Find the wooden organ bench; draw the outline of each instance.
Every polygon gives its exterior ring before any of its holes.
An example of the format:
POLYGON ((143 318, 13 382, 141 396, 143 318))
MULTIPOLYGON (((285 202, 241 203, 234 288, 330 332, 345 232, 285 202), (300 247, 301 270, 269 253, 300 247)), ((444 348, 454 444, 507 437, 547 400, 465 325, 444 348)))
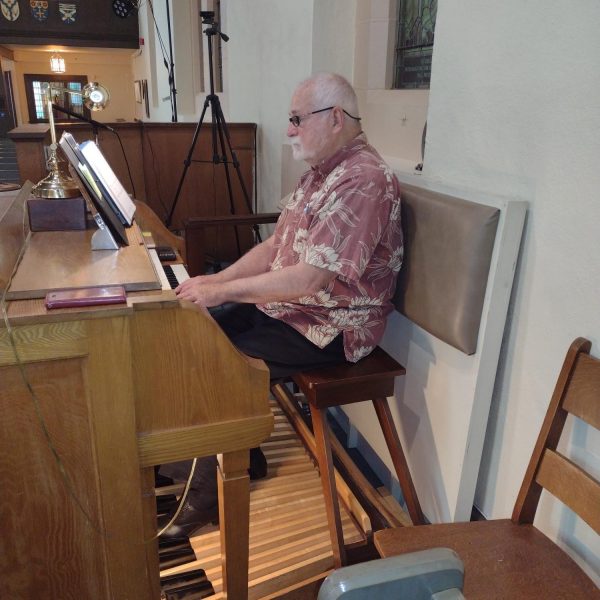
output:
MULTIPOLYGON (((395 301, 396 308, 414 322, 466 354, 472 354, 475 350, 500 212, 498 208, 471 202, 408 185, 402 185, 402 218, 405 241, 405 258, 399 279, 395 301)), ((405 368, 378 346, 371 354, 357 363, 313 370, 295 375, 293 379, 308 401, 312 418, 318 463, 326 502, 330 534, 336 566, 347 564, 333 470, 329 429, 326 420, 327 408, 372 400, 413 525, 421 525, 425 521, 402 445, 392 418, 387 398, 394 395, 395 378, 405 374, 405 368)))
POLYGON ((387 397, 393 395, 395 377, 405 374, 404 368, 383 350, 378 347, 369 355, 354 365, 342 365, 300 373, 292 377, 309 402, 316 445, 317 459, 321 476, 334 559, 336 567, 346 564, 346 554, 343 541, 341 518, 336 490, 329 430, 327 423, 327 409, 332 406, 338 406, 368 400, 372 401, 406 501, 413 524, 424 524, 424 519, 405 456, 390 413, 387 397))

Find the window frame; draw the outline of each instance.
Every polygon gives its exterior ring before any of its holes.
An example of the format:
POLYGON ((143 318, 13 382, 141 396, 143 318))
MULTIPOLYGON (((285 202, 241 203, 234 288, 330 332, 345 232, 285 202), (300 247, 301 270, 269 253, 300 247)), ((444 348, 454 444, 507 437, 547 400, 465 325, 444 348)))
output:
MULTIPOLYGON (((29 120, 29 124, 40 123, 48 123, 48 118, 37 118, 33 81, 46 82, 58 82, 63 83, 66 88, 69 83, 77 83, 81 84, 82 88, 88 83, 88 78, 84 75, 65 75, 43 74, 23 74, 24 80, 29 120)), ((66 122, 77 121, 76 118, 55 110, 54 115, 55 122, 66 122)), ((88 119, 92 116, 90 112, 85 106, 82 106, 82 116, 88 119)), ((70 102, 66 102, 65 107, 71 109, 70 102)), ((71 97, 67 94, 66 96, 71 97)))

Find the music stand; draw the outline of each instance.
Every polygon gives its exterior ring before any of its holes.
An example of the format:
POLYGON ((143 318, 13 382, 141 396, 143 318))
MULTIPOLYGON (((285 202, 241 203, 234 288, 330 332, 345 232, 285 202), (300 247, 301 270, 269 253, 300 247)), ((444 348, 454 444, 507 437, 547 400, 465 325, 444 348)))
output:
MULTIPOLYGON (((201 11, 202 23, 210 26, 204 30, 208 40, 210 93, 206 97, 187 157, 184 161, 184 167, 170 211, 165 223, 167 227, 171 226, 172 220, 189 166, 193 162, 211 162, 216 165, 223 164, 225 171, 230 213, 235 215, 231 177, 228 165, 233 165, 238 178, 243 195, 250 215, 253 211, 249 195, 241 174, 239 161, 232 147, 229 132, 221 106, 219 97, 214 92, 212 37, 218 34, 225 43, 230 38, 219 30, 218 23, 214 21, 214 11, 201 11), (212 161, 192 160, 192 157, 206 112, 209 106, 211 107, 211 116, 212 124, 211 128, 213 157, 212 161)), ((234 227, 238 256, 241 256, 241 250, 238 229, 234 227)), ((258 242, 262 242, 258 225, 253 225, 254 236, 258 242)))

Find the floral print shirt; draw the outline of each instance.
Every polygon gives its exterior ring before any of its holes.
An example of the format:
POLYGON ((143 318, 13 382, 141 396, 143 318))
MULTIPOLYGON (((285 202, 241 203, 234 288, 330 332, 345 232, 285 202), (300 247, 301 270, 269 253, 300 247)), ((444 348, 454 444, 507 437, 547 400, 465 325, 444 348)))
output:
POLYGON ((282 211, 274 232, 274 246, 270 266, 273 271, 296 264, 300 261, 335 272, 337 276, 326 287, 315 294, 302 297, 293 302, 272 302, 257 306, 263 312, 292 326, 317 346, 323 348, 342 332, 347 361, 355 362, 370 353, 383 336, 387 316, 393 309, 391 302, 403 255, 399 184, 391 169, 368 143, 365 134, 360 134, 336 153, 303 175, 289 201, 282 211))

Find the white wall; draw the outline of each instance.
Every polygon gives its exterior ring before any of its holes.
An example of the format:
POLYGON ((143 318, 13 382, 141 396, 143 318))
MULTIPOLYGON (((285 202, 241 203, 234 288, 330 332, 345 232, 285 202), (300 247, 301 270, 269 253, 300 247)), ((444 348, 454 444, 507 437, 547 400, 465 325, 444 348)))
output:
POLYGON ((285 142, 290 99, 296 84, 311 73, 312 59, 311 33, 313 18, 313 0, 229 0, 220 4, 225 12, 223 20, 230 41, 225 45, 226 57, 227 104, 229 109, 225 116, 228 121, 249 121, 258 123, 259 166, 258 171, 258 211, 273 211, 281 197, 282 146, 285 142))
MULTIPOLYGON (((177 122, 194 122, 198 120, 204 99, 204 86, 201 63, 207 50, 201 48, 202 36, 199 16, 200 0, 169 0, 169 14, 171 25, 171 42, 175 75, 177 122)), ((165 55, 169 64, 169 30, 167 24, 167 2, 154 2, 154 18, 147 3, 142 1, 139 11, 139 23, 140 37, 145 41, 133 61, 133 70, 134 80, 146 79, 148 83, 150 117, 146 116, 143 104, 137 104, 136 119, 153 122, 171 122, 172 116, 168 71, 164 63, 165 55)))
POLYGON ((328 0, 314 2, 312 41, 313 48, 312 73, 323 72, 337 72, 353 82, 355 69, 354 58, 355 44, 356 40, 354 34, 357 24, 357 6, 362 0, 328 0), (337 32, 347 32, 344 36, 336 35, 337 32))
MULTIPOLYGON (((487 517, 509 517, 568 344, 579 334, 592 339, 594 351, 600 354, 600 313, 598 309, 600 238, 599 171, 596 164, 600 151, 600 115, 597 101, 600 96, 600 39, 596 33, 600 22, 600 4, 591 0, 580 0, 573 5, 535 0, 525 3, 515 0, 483 5, 476 0, 441 0, 438 10, 428 124, 426 176, 450 185, 500 193, 530 201, 528 221, 494 397, 476 503, 487 517)), ((541 503, 538 525, 587 563, 600 582, 600 540, 585 524, 575 523, 569 511, 550 501, 541 503)), ((573 430, 566 452, 587 464, 600 478, 600 435, 579 423, 573 430)))

